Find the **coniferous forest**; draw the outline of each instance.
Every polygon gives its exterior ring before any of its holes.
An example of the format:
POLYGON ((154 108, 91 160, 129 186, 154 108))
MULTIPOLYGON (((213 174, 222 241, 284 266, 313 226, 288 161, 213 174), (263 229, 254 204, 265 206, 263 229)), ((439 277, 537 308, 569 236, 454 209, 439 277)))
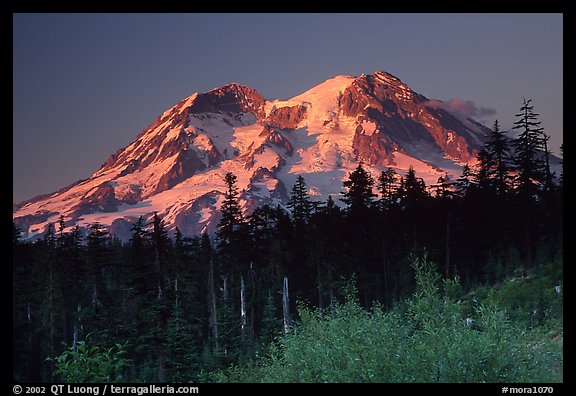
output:
POLYGON ((192 237, 168 231, 158 214, 148 223, 143 217, 133 225, 130 240, 124 243, 107 233, 102 224, 90 224, 86 235, 77 227, 68 232, 64 219, 52 225, 43 238, 32 243, 21 240, 19 229, 13 227, 13 377, 21 382, 163 382, 268 381, 439 382, 562 381, 562 353, 561 349, 562 317, 563 175, 551 172, 547 138, 528 99, 520 109, 513 139, 495 123, 473 166, 466 166, 458 179, 443 177, 428 187, 413 169, 403 176, 389 168, 374 179, 361 162, 342 184, 342 194, 318 203, 309 196, 305 178, 300 176, 292 189, 287 208, 263 206, 246 215, 240 206, 235 174, 225 175, 226 189, 217 234, 192 237))

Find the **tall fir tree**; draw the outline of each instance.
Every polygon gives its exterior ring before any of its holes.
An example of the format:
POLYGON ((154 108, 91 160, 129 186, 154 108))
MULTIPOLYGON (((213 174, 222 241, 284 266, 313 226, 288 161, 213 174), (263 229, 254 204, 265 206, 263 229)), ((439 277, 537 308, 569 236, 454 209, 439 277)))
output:
POLYGON ((300 228, 309 221, 312 210, 312 205, 304 178, 300 175, 298 175, 296 182, 293 186, 290 199, 288 202, 287 207, 291 210, 293 222, 294 222, 296 226, 300 228))
MULTIPOLYGON (((516 174, 516 195, 519 205, 518 207, 524 242, 524 259, 522 263, 531 268, 533 262, 534 240, 537 224, 535 220, 538 201, 545 186, 547 177, 546 164, 542 157, 545 141, 545 135, 538 119, 539 114, 535 113, 531 100, 524 99, 520 112, 515 116, 519 118, 515 123, 513 129, 521 130, 519 136, 511 142, 514 149, 514 162, 516 174)), ((527 269, 522 266, 522 273, 527 269)))
POLYGON ((531 103, 531 99, 528 100, 524 99, 520 112, 516 116, 518 119, 514 123, 513 129, 517 129, 521 131, 518 137, 511 142, 514 149, 514 163, 517 174, 516 180, 517 188, 517 192, 521 200, 534 200, 539 189, 538 183, 544 183, 546 178, 545 165, 540 153, 543 147, 545 141, 543 129, 540 125, 542 123, 538 120, 539 114, 534 112, 534 107, 531 103))
POLYGON ((423 179, 416 176, 413 166, 410 166, 408 171, 405 177, 401 179, 400 188, 399 186, 398 193, 399 199, 401 206, 405 209, 413 207, 428 197, 428 193, 426 191, 426 186, 423 179))
POLYGON ((226 191, 224 196, 224 200, 220 208, 221 218, 218 224, 216 234, 220 242, 225 244, 233 242, 241 231, 244 220, 241 207, 239 201, 239 193, 237 185, 237 177, 231 172, 227 172, 224 177, 224 181, 226 185, 226 191))
POLYGON ((501 130, 498 120, 495 120, 487 141, 484 147, 490 159, 488 170, 488 176, 492 181, 497 195, 501 196, 505 196, 509 189, 511 176, 510 175, 511 166, 510 149, 510 141, 505 132, 501 130))
POLYGON ((376 197, 372 190, 375 182, 369 172, 364 169, 362 161, 360 162, 355 170, 349 174, 348 180, 344 181, 343 184, 347 191, 343 192, 343 198, 340 199, 348 206, 348 211, 353 213, 358 212, 364 212, 371 207, 374 197, 376 197))
POLYGON ((380 192, 381 198, 381 208, 385 210, 390 208, 394 205, 396 197, 396 193, 398 186, 398 174, 393 168, 389 167, 384 172, 383 170, 378 180, 378 188, 380 192))
POLYGON ((166 360, 167 356, 167 330, 169 314, 169 302, 166 295, 167 289, 167 269, 168 257, 171 246, 171 242, 168 236, 164 222, 155 211, 152 223, 152 231, 150 235, 152 245, 154 251, 157 288, 158 292, 155 305, 156 317, 156 346, 158 365, 158 382, 164 382, 167 374, 166 360))

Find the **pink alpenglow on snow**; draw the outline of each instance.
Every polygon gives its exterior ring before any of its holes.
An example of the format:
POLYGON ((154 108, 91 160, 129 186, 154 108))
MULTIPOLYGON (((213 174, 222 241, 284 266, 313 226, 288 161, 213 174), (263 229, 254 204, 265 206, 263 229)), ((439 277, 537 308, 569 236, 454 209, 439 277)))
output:
POLYGON ((234 83, 203 93, 195 93, 164 112, 130 144, 114 154, 91 176, 48 196, 44 195, 17 205, 13 213, 14 222, 23 232, 23 238, 34 238, 44 234, 50 222, 56 222, 62 214, 68 227, 98 222, 122 239, 128 238, 131 225, 139 216, 150 217, 155 212, 164 219, 169 229, 179 228, 184 235, 196 235, 205 231, 213 232, 219 219, 218 210, 223 199, 225 172, 233 172, 237 177, 242 207, 248 212, 263 204, 286 206, 289 192, 298 175, 303 175, 314 199, 326 200, 328 195, 339 196, 343 182, 361 160, 375 178, 388 166, 403 174, 412 166, 428 185, 447 174, 458 178, 465 163, 472 163, 488 129, 464 115, 472 112, 456 103, 433 101, 415 92, 397 78, 382 70, 370 75, 334 77, 289 100, 266 100, 254 89, 234 83))

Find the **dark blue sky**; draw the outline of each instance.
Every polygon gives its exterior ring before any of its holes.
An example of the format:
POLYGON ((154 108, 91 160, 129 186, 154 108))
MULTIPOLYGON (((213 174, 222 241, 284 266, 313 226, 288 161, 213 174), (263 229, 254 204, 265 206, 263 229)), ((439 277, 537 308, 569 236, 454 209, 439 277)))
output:
POLYGON ((478 110, 476 119, 490 126, 497 117, 504 129, 510 129, 524 98, 531 98, 547 133, 552 135, 552 151, 558 152, 563 139, 563 14, 13 14, 13 151, 14 201, 18 202, 36 195, 54 191, 79 179, 88 177, 116 150, 127 145, 163 111, 194 92, 202 92, 230 82, 238 82, 251 86, 268 98, 290 98, 337 74, 357 75, 382 70, 392 73, 416 91, 432 99, 470 101, 478 110))

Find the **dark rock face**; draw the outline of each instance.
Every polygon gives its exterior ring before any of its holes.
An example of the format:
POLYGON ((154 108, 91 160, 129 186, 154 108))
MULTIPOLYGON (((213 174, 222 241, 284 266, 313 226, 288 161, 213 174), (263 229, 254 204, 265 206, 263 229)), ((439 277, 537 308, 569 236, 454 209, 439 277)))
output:
POLYGON ((109 213, 117 210, 119 202, 115 196, 114 189, 110 183, 106 182, 97 187, 95 191, 84 196, 78 204, 77 204, 73 213, 73 217, 75 217, 84 214, 99 212, 109 213))
POLYGON ((393 158, 393 149, 397 147, 388 140, 385 135, 378 131, 375 132, 371 135, 364 134, 361 126, 359 125, 353 139, 353 145, 354 153, 358 158, 360 160, 371 165, 386 167, 392 164, 393 158))
POLYGON ((120 148, 122 149, 118 149, 114 154, 110 155, 110 156, 107 160, 101 167, 101 169, 110 167, 114 165, 117 161, 118 160, 118 156, 124 151, 124 148, 120 148))
POLYGON ((232 83, 199 95, 190 108, 190 114, 213 113, 222 113, 224 112, 236 114, 241 113, 251 113, 261 120, 264 116, 264 97, 254 89, 238 84, 232 83))
POLYGON ((141 190, 140 186, 136 185, 131 185, 129 189, 120 195, 116 190, 115 192, 116 198, 120 203, 131 204, 129 205, 135 204, 142 201, 141 190))
POLYGON ((292 156, 293 152, 293 148, 290 142, 278 131, 275 128, 265 127, 262 133, 266 134, 266 137, 264 143, 270 145, 275 145, 279 147, 284 148, 289 156, 292 156))
POLYGON ((201 161, 197 154, 190 150, 189 150, 179 152, 178 156, 174 164, 169 171, 163 174, 159 181, 157 186, 154 191, 155 194, 171 188, 182 181, 194 175, 197 171, 205 169, 206 165, 201 161))
POLYGON ((293 129, 297 128, 299 123, 305 118, 307 110, 305 106, 301 105, 295 105, 297 106, 287 107, 275 108, 271 111, 267 120, 266 121, 267 124, 273 127, 281 129, 293 129))
POLYGON ((429 109, 429 113, 435 118, 435 123, 440 125, 436 128, 435 127, 433 136, 442 148, 445 153, 454 158, 459 158, 465 161, 469 160, 475 155, 475 151, 469 146, 468 141, 474 141, 468 128, 462 124, 462 122, 444 109, 429 109))
POLYGON ((217 150, 213 143, 211 139, 207 137, 207 139, 209 142, 209 148, 203 152, 205 158, 208 164, 208 166, 213 166, 217 164, 224 158, 222 154, 217 150))
POLYGON ((119 173, 118 177, 121 177, 132 173, 140 168, 140 162, 137 160, 130 160, 125 168, 119 173))
POLYGON ((459 120, 445 110, 432 108, 426 105, 428 99, 414 92, 394 76, 380 71, 370 75, 363 75, 357 78, 344 92, 340 101, 342 114, 375 123, 379 132, 367 137, 357 130, 354 140, 354 149, 356 154, 370 164, 384 166, 385 160, 395 145, 399 147, 415 147, 421 145, 435 149, 457 160, 466 162, 475 156, 478 147, 470 130, 459 120))

